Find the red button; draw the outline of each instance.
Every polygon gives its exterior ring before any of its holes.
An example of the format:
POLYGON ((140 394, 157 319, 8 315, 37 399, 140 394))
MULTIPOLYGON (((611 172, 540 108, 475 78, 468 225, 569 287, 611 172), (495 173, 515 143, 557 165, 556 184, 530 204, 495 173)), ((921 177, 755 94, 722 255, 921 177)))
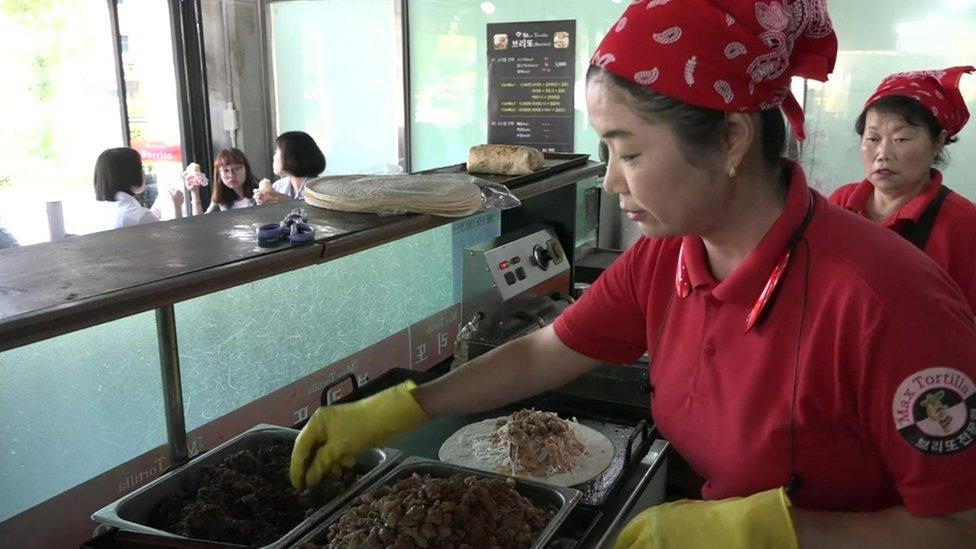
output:
POLYGON ((510 265, 511 264, 507 261, 501 261, 499 264, 499 269, 503 269, 501 270, 507 269, 510 265))

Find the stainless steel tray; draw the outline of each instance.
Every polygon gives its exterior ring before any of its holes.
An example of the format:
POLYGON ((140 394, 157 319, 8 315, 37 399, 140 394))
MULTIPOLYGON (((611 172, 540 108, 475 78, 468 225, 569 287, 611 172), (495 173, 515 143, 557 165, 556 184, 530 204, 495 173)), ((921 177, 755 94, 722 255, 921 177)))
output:
MULTIPOLYGON (((91 517, 97 521, 124 530, 169 538, 190 539, 149 526, 153 512, 162 500, 199 479, 201 475, 203 467, 217 465, 226 457, 239 451, 282 442, 294 442, 299 430, 266 424, 259 424, 203 454, 184 465, 164 474, 159 478, 94 513, 91 517)), ((400 454, 399 450, 373 447, 357 457, 356 469, 364 474, 342 494, 332 500, 273 543, 264 547, 273 548, 284 547, 300 536, 388 469, 400 454)))
MULTIPOLYGON (((580 498, 580 492, 575 489, 548 485, 532 481, 495 474, 415 456, 409 457, 374 483, 360 493, 364 493, 383 485, 388 485, 409 477, 415 473, 440 478, 446 478, 456 474, 479 476, 504 480, 514 478, 516 491, 538 506, 552 505, 557 507, 556 513, 531 546, 533 549, 545 547, 580 498)), ((303 547, 307 544, 324 545, 328 543, 327 536, 329 527, 341 517, 351 504, 352 499, 322 523, 316 526, 298 541, 293 547, 303 547)))

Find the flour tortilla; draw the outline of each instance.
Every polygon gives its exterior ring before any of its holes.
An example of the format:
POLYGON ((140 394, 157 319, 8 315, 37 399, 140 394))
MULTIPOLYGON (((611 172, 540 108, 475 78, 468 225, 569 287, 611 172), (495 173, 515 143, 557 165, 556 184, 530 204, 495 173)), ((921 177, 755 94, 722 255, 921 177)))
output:
POLYGON ((327 176, 307 182, 305 190, 305 202, 312 206, 342 211, 386 214, 411 212, 452 217, 461 217, 477 212, 482 206, 482 193, 474 178, 466 174, 401 174, 397 175, 361 175, 327 176))
MULTIPOLYGON (((516 476, 555 485, 567 487, 576 485, 589 481, 603 473, 611 464, 614 453, 613 443, 603 434, 587 426, 574 422, 569 422, 572 429, 578 440, 586 447, 587 453, 579 458, 575 466, 571 471, 542 477, 531 476, 527 473, 521 473, 516 476)), ((439 451, 439 459, 443 462, 495 473, 511 475, 511 469, 499 463, 476 457, 473 451, 473 440, 494 433, 501 418, 493 418, 467 425, 456 432, 444 442, 439 451)))

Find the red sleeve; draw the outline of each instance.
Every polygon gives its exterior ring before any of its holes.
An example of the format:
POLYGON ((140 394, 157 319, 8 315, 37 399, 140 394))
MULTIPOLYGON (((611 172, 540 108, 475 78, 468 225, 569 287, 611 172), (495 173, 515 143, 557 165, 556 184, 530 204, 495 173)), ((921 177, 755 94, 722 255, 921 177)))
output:
POLYGON ((976 508, 976 332, 973 317, 947 288, 944 297, 913 299, 909 307, 890 309, 864 336, 855 389, 859 427, 880 454, 908 511, 915 516, 946 515, 976 508))
MULTIPOLYGON (((938 238, 930 239, 930 246, 942 246, 930 254, 938 263, 943 264, 950 277, 956 282, 962 291, 972 311, 976 314, 976 209, 969 200, 953 191, 947 198, 939 217, 946 220, 946 229, 941 231, 943 242, 938 238)), ((942 219, 938 219, 933 232, 938 229, 942 219)), ((927 246, 926 253, 931 247, 927 246)))
POLYGON ((652 256, 656 248, 650 239, 641 238, 613 263, 579 299, 555 320, 554 329, 561 341, 576 352, 598 360, 614 363, 632 363, 646 351, 646 318, 642 304, 645 300, 639 298, 635 274, 641 272, 653 262, 652 256))

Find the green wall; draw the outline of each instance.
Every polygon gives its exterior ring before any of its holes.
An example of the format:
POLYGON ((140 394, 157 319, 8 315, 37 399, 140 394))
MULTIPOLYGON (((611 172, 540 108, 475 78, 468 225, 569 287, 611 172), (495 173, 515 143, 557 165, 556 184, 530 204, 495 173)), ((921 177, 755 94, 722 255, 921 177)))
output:
POLYGON ((327 157, 326 174, 382 173, 399 163, 398 134, 402 86, 395 81, 401 66, 392 0, 290 0, 271 3, 268 8, 270 47, 274 75, 275 111, 275 133, 296 130, 307 131, 315 140, 327 157))
MULTIPOLYGON (((862 179, 863 173, 859 156, 859 139, 852 127, 866 100, 884 77, 896 72, 976 64, 976 5, 972 2, 956 0, 835 0, 829 5, 839 42, 839 54, 835 70, 826 84, 810 81, 806 99, 807 141, 804 145, 801 160, 813 185, 826 193, 845 183, 862 179)), ((945 172, 947 185, 971 199, 976 199, 976 180, 969 175, 969 159, 976 157, 976 127, 971 123, 959 133, 960 141, 948 147, 950 162, 945 172)), ((976 112, 976 75, 963 76, 961 88, 970 110, 976 112)))
POLYGON ((606 30, 610 29, 627 4, 604 0, 528 1, 524 0, 496 0, 490 3, 467 0, 411 0, 409 4, 410 32, 412 165, 417 170, 464 162, 470 146, 487 142, 487 93, 486 24, 501 22, 575 19, 577 23, 575 106, 576 151, 591 154, 596 159, 598 138, 589 125, 585 110, 583 83, 589 59, 606 30), (485 12, 488 5, 493 6, 493 13, 485 12))

